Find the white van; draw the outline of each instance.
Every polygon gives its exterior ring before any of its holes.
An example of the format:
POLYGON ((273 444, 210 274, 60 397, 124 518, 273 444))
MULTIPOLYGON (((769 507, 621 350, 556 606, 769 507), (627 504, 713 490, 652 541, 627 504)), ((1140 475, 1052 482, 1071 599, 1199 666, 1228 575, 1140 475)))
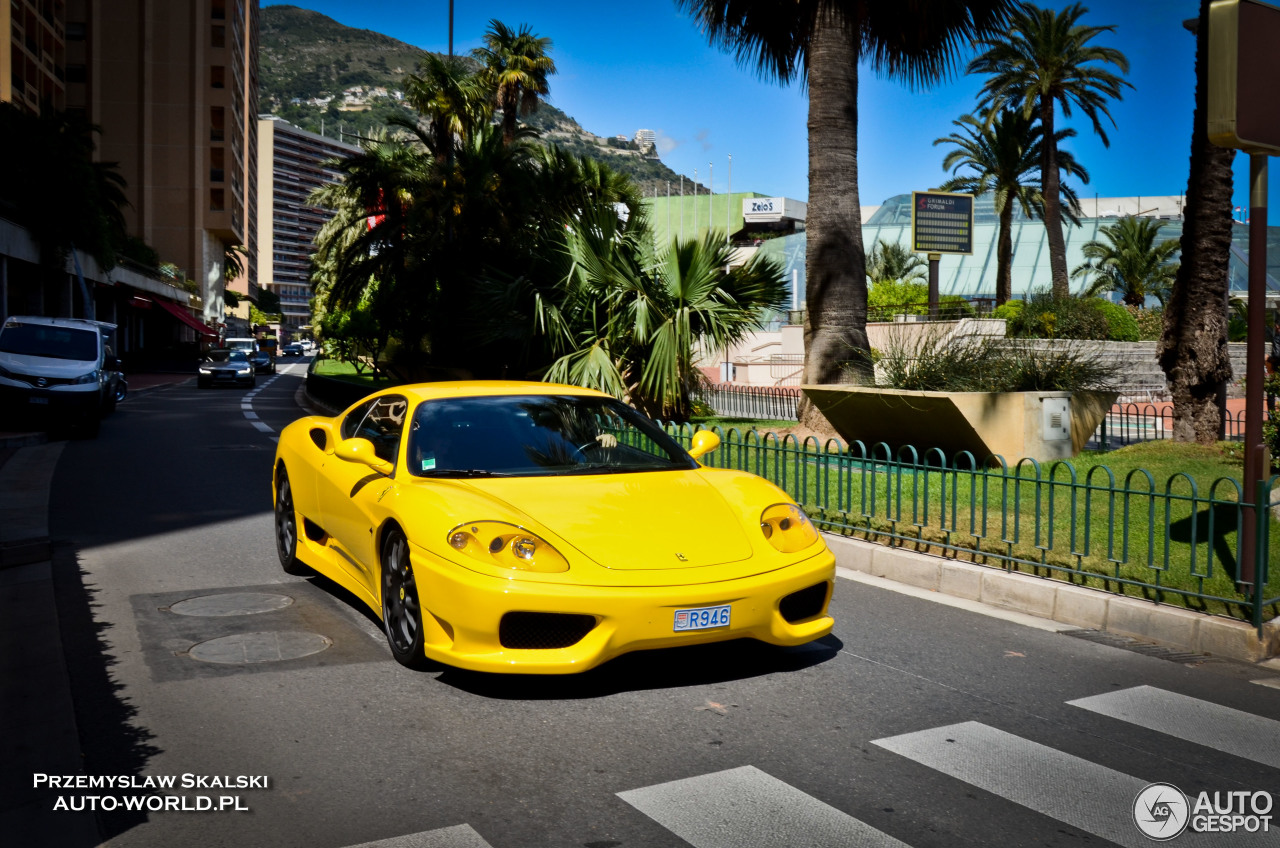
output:
POLYGON ((225 348, 233 350, 242 350, 249 354, 259 350, 258 341, 254 338, 227 338, 225 341, 225 348))
POLYGON ((114 355, 116 325, 84 319, 12 316, 0 328, 0 411, 21 418, 38 417, 50 426, 79 425, 91 434, 96 433, 98 422, 115 408, 121 363, 114 355))

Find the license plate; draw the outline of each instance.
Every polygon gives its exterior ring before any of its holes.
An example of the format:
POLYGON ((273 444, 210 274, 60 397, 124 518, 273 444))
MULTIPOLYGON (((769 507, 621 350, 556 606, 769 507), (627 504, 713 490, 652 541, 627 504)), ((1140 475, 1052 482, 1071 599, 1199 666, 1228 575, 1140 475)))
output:
POLYGON ((730 624, 730 604, 709 607, 675 610, 673 631, 677 632, 725 627, 730 624))
POLYGON ((28 402, 35 404, 49 404, 49 399, 45 397, 30 397, 28 402))

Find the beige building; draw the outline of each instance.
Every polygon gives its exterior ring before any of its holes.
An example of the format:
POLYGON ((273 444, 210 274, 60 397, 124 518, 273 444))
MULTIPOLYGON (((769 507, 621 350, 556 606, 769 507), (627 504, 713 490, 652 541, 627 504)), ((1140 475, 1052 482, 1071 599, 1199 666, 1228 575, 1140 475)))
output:
POLYGON ((280 296, 282 317, 281 329, 291 337, 311 323, 310 274, 314 236, 332 214, 327 211, 308 205, 305 200, 313 190, 338 179, 338 173, 324 162, 358 153, 360 148, 301 129, 273 116, 262 116, 258 122, 258 196, 257 243, 259 250, 260 283, 280 296))
POLYGON ((225 249, 239 244, 247 247, 246 275, 233 287, 249 295, 256 278, 256 133, 258 0, 69 0, 39 4, 66 8, 66 108, 82 112, 103 130, 98 139, 98 158, 118 162, 132 207, 126 210, 127 229, 157 250, 162 261, 173 263, 199 284, 205 322, 222 323, 225 249))
POLYGON ((0 7, 0 101, 13 102, 37 114, 45 102, 57 109, 64 109, 67 82, 66 67, 66 53, 68 36, 65 14, 66 0, 6 0, 0 7))

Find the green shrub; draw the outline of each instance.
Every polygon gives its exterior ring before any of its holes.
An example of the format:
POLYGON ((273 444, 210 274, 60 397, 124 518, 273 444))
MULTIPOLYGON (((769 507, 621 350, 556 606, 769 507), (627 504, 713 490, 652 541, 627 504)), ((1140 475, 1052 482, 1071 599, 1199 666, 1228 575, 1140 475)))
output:
POLYGON ((1107 319, 1088 299, 1072 297, 1056 298, 1049 292, 1038 292, 1030 295, 1025 301, 1021 313, 1009 324, 1009 336, 1019 338, 1053 338, 1095 340, 1107 340, 1107 319))
POLYGON ((993 317, 1003 319, 1008 322, 1012 322, 1016 320, 1021 316, 1025 303, 1021 300, 1010 300, 1005 303, 995 308, 993 312, 993 317))
POLYGON ((1157 341, 1161 338, 1163 319, 1163 307, 1157 306, 1150 309, 1144 309, 1136 306, 1128 305, 1124 307, 1135 321, 1138 327, 1139 341, 1157 341))
POLYGON ((1137 322, 1124 307, 1101 298, 1093 298, 1089 301, 1103 314, 1107 323, 1107 338, 1112 341, 1129 342, 1136 342, 1140 340, 1140 332, 1137 322))
POLYGON ((965 298, 957 295, 944 295, 939 298, 939 317, 943 319, 954 320, 965 318, 976 317, 976 311, 965 298))

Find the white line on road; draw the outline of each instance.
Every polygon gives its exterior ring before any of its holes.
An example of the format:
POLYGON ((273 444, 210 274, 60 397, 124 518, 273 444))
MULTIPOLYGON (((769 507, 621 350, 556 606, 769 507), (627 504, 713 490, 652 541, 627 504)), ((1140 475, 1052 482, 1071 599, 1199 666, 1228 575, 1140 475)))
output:
POLYGON ((1148 686, 1132 688, 1066 702, 1071 705, 1266 765, 1280 768, 1280 722, 1202 700, 1148 686))
POLYGON ((467 824, 455 826, 350 846, 348 848, 493 848, 480 835, 467 824))
MULTIPOLYGON (((1148 848, 1152 843, 1136 826, 1131 816, 1135 799, 1150 782, 976 722, 963 723, 872 741, 876 745, 955 778, 1087 832, 1130 848, 1148 848)), ((1184 832, 1177 840, 1178 847, 1223 845, 1220 836, 1184 832)), ((1273 844, 1276 834, 1236 834, 1231 844, 1273 844)))
POLYGON ((906 844, 750 765, 742 767, 619 793, 618 796, 696 848, 773 848, 802 845, 806 848, 907 848, 906 844))

